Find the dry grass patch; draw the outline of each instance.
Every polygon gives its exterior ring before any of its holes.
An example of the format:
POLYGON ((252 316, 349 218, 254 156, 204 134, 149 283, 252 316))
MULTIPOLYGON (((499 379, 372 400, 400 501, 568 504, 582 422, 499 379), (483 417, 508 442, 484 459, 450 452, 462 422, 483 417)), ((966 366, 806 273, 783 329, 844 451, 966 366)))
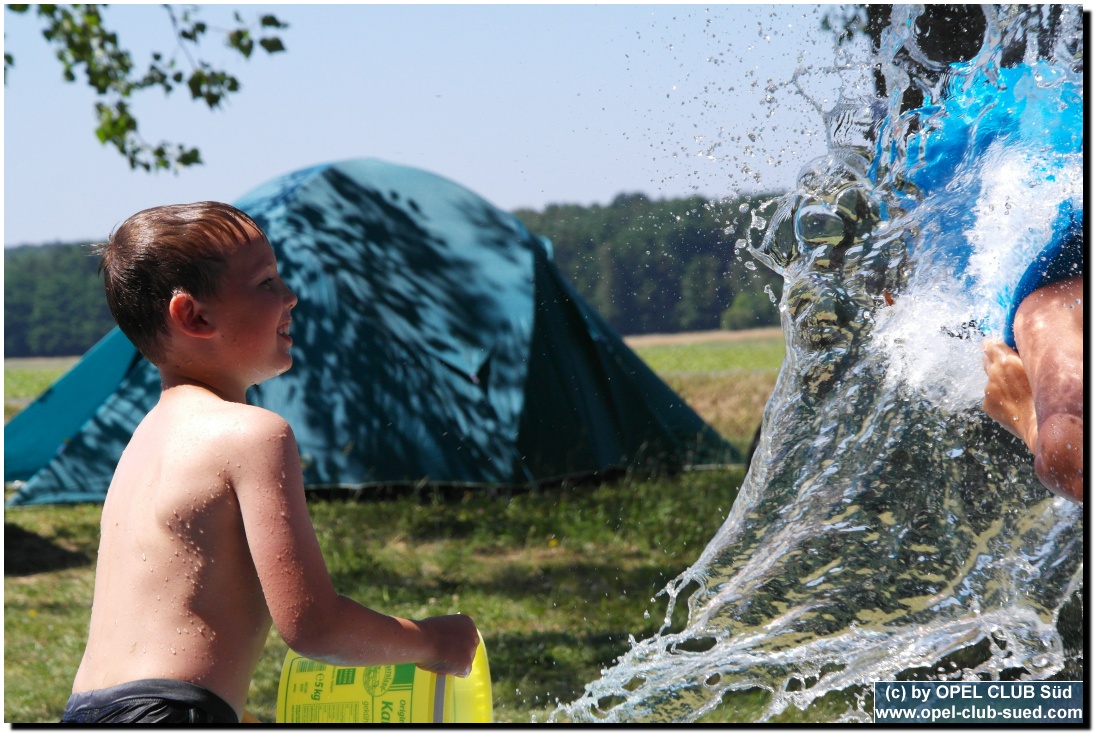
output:
POLYGON ((748 446, 760 422, 764 407, 774 387, 779 370, 754 370, 723 374, 666 375, 662 378, 676 392, 709 424, 722 435, 744 451, 748 446))

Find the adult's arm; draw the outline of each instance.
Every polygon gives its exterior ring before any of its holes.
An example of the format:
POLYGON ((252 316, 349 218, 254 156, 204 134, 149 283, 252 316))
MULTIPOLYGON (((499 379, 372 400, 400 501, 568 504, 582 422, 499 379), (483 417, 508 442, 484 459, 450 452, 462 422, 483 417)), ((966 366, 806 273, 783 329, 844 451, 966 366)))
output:
POLYGON ((1077 276, 1043 286, 1025 298, 1016 312, 1014 329, 1017 352, 1028 379, 1032 397, 1036 427, 1023 439, 1034 454, 1034 469, 1041 482, 1053 492, 1078 502, 1083 502, 1084 423, 1083 419, 1084 389, 1083 363, 1084 349, 1083 276, 1077 276))

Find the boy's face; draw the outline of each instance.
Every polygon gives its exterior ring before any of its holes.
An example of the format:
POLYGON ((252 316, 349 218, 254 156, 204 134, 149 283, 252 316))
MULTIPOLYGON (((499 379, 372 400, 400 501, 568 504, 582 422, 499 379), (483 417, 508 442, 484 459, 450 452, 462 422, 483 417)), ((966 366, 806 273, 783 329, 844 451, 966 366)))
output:
POLYGON ((250 386, 286 371, 291 365, 290 311, 297 304, 297 298, 279 277, 273 250, 266 238, 259 230, 246 226, 252 237, 227 255, 227 266, 216 295, 208 301, 219 338, 223 340, 227 358, 235 363, 224 366, 232 371, 243 370, 250 386))

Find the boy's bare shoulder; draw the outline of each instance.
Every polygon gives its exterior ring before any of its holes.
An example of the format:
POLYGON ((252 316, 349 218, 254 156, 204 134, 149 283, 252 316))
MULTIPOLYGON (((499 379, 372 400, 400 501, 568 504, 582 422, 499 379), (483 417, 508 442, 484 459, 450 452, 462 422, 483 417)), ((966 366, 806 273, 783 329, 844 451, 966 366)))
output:
POLYGON ((285 440, 295 443, 290 425, 284 418, 272 411, 256 406, 220 400, 184 400, 177 401, 171 409, 169 420, 174 430, 179 431, 199 443, 238 449, 261 442, 285 440))
POLYGON ((234 408, 230 409, 231 420, 226 431, 226 438, 231 444, 233 454, 238 458, 253 461, 243 467, 243 474, 237 479, 256 474, 263 474, 263 470, 272 470, 283 465, 286 454, 296 454, 296 442, 291 428, 286 420, 274 412, 259 407, 236 404, 234 408))
POLYGON ((280 415, 267 409, 251 405, 226 402, 224 412, 232 427, 245 435, 280 435, 291 430, 289 423, 280 415))
MULTIPOLYGON (((275 485, 283 478, 295 478, 300 472, 299 450, 289 423, 276 413, 256 406, 226 401, 205 391, 179 390, 164 396, 138 429, 123 456, 129 458, 119 481, 142 487, 152 461, 163 476, 175 477, 182 487, 209 487, 232 488, 237 495, 252 488, 266 488, 275 485)), ((292 482, 284 485, 289 490, 301 483, 292 482)))

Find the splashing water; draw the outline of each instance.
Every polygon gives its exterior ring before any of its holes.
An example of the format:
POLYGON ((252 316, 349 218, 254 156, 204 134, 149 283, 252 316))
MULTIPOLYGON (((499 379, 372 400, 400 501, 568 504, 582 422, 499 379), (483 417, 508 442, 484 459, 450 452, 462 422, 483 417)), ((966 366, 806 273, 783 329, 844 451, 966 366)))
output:
POLYGON ((845 83, 839 101, 825 113, 830 153, 802 169, 796 189, 779 203, 756 257, 786 279, 780 307, 788 354, 763 418, 762 439, 730 516, 696 562, 666 587, 668 607, 660 633, 633 646, 574 702, 556 708, 552 721, 691 722, 718 708, 717 718, 734 721, 771 719, 793 706, 804 709, 825 696, 825 720, 871 721, 874 681, 898 678, 954 679, 1047 678, 1067 663, 1057 624, 1062 607, 1083 582, 1083 508, 1050 496, 1034 476, 1027 448, 982 414, 981 338, 1001 332, 1013 281, 1044 243, 1064 210, 1082 208, 1082 139, 1053 143, 1054 135, 1082 136, 1081 21, 1079 7, 987 9, 981 49, 952 64, 935 61, 916 42, 924 33, 920 6, 895 6, 889 27, 880 34, 872 61, 838 69, 868 80, 872 63, 880 65, 889 99, 857 92, 864 84, 845 83), (687 622, 674 631, 673 610, 687 592, 687 622), (1049 116, 1032 134, 1014 121, 1041 114, 1049 116), (940 135, 947 140, 942 153, 930 149, 940 135))

